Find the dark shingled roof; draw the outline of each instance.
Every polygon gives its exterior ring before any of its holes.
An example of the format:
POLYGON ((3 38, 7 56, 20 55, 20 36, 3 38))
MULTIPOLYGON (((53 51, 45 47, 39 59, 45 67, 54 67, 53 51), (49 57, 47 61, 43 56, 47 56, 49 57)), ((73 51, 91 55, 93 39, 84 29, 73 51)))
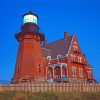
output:
POLYGON ((63 38, 64 39, 57 40, 53 42, 45 45, 45 46, 42 46, 42 53, 43 53, 43 57, 46 57, 46 56, 51 56, 52 58, 56 58, 57 57, 57 55, 62 55, 62 56, 65 56, 65 54, 67 54, 72 40, 73 35, 72 36, 69 36, 65 39, 63 38), (49 50, 46 50, 46 49, 49 49, 49 50), (44 47, 45 49, 43 49, 44 47), (50 51, 51 50, 51 51, 50 51))
POLYGON ((47 58, 47 56, 52 56, 51 50, 49 49, 43 48, 42 46, 42 56, 45 58, 47 58))

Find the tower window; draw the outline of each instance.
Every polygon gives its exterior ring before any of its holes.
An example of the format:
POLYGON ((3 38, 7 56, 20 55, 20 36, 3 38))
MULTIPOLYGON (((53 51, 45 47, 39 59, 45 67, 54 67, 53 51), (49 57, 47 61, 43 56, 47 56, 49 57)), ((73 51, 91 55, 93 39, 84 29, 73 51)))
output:
POLYGON ((41 73, 41 67, 42 66, 38 65, 38 72, 41 73))
POLYGON ((38 37, 37 34, 35 40, 36 38, 36 42, 38 42, 38 37))

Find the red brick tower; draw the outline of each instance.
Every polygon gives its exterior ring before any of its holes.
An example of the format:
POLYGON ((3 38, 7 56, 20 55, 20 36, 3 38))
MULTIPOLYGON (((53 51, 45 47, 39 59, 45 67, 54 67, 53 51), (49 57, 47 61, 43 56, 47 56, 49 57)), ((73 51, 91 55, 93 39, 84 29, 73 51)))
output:
POLYGON ((45 78, 43 64, 42 54, 41 47, 41 43, 44 39, 44 35, 40 33, 39 32, 39 28, 37 24, 38 15, 37 17, 37 15, 32 13, 33 12, 29 12, 29 13, 23 15, 23 16, 24 23, 21 28, 21 32, 15 35, 15 36, 19 43, 19 45, 17 57, 15 69, 14 74, 12 81, 12 83, 25 82, 31 81, 32 82, 37 79, 44 79, 45 78), (41 78, 40 77, 41 75, 41 78))

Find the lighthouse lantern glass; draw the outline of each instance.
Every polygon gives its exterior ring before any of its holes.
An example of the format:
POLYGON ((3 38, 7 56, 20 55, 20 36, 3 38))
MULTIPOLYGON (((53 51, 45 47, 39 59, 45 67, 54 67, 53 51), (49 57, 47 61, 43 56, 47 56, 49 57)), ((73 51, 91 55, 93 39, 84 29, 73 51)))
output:
POLYGON ((31 22, 37 24, 37 17, 35 15, 29 14, 27 15, 25 15, 24 18, 23 22, 26 23, 31 22))

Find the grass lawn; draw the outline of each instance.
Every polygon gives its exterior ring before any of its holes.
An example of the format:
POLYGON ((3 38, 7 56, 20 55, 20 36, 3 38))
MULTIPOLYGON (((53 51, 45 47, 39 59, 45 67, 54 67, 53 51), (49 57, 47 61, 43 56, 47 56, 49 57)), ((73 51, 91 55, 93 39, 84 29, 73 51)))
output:
POLYGON ((35 93, 21 92, 0 92, 0 100, 100 100, 100 93, 79 93, 75 92, 77 93, 72 92, 68 93, 52 93, 48 92, 42 93, 43 92, 35 93))

